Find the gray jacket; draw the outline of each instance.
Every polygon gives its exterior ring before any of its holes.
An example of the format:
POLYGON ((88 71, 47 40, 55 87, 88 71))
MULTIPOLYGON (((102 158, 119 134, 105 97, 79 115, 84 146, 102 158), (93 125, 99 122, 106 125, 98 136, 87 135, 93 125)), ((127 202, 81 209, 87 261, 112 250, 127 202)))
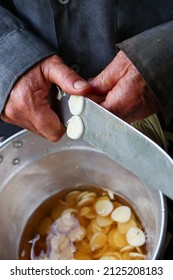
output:
POLYGON ((26 70, 39 61, 55 53, 59 54, 67 64, 77 70, 81 76, 87 79, 98 74, 113 58, 116 54, 118 48, 122 49, 135 65, 155 95, 160 105, 161 110, 167 122, 173 121, 173 6, 173 0, 166 0, 100 0, 11 0, 0 0, 0 111, 2 111, 9 94, 15 82, 26 70))

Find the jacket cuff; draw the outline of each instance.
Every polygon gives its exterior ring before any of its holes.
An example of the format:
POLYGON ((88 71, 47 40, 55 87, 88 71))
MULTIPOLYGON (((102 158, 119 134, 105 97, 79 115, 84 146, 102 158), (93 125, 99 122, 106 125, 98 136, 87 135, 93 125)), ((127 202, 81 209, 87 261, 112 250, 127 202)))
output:
POLYGON ((1 59, 0 68, 0 111, 1 113, 7 100, 9 94, 14 84, 20 76, 36 63, 43 59, 56 53, 56 52, 52 47, 28 30, 26 29, 19 29, 10 33, 1 40, 0 45, 0 55, 1 59))
POLYGON ((167 123, 169 123, 173 118, 173 77, 173 21, 170 22, 163 24, 148 30, 137 35, 118 44, 117 43, 117 47, 123 51, 132 62, 138 70, 154 94, 159 103, 162 112, 167 123))

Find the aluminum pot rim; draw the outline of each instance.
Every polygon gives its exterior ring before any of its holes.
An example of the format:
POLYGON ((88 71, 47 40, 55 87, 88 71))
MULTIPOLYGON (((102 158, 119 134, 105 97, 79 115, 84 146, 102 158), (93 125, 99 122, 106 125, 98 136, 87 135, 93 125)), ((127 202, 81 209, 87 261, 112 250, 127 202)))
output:
MULTIPOLYGON (((157 191, 159 195, 162 209, 161 210, 161 232, 158 242, 157 247, 157 249, 153 255, 152 260, 156 260, 161 258, 160 257, 162 254, 162 252, 164 245, 166 237, 167 229, 167 224, 168 220, 167 217, 168 213, 167 208, 167 204, 166 197, 161 191, 157 190, 157 191)), ((17 140, 26 135, 26 137, 28 133, 31 133, 28 130, 24 129, 20 131, 11 136, 0 143, 0 150, 10 143, 17 140)), ((93 150, 97 150, 94 146, 93 149, 93 150)), ((104 154, 103 152, 99 151, 99 152, 104 154)))

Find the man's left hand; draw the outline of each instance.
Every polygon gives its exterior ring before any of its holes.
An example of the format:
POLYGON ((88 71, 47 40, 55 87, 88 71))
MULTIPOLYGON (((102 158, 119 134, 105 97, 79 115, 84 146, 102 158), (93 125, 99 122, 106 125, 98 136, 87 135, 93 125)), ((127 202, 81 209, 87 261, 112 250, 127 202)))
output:
POLYGON ((93 96, 91 96, 92 99, 111 112, 128 122, 132 122, 136 120, 143 119, 158 111, 159 107, 156 99, 151 91, 138 71, 132 63, 125 54, 121 50, 113 60, 99 75, 89 81, 93 87, 95 91, 93 96), (105 100, 99 101, 104 98, 105 100))

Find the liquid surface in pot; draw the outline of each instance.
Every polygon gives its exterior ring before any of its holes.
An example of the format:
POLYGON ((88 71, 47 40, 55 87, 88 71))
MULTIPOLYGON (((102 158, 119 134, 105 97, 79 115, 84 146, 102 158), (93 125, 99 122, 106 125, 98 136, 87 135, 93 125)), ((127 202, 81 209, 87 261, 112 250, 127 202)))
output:
POLYGON ((145 230, 140 220, 130 204, 124 198, 105 189, 92 186, 81 186, 78 187, 66 189, 46 200, 33 214, 26 225, 21 241, 19 253, 19 259, 32 259, 36 260, 43 259, 62 260, 69 259, 86 260, 109 259, 114 260, 143 259, 147 258, 147 244, 145 230))

